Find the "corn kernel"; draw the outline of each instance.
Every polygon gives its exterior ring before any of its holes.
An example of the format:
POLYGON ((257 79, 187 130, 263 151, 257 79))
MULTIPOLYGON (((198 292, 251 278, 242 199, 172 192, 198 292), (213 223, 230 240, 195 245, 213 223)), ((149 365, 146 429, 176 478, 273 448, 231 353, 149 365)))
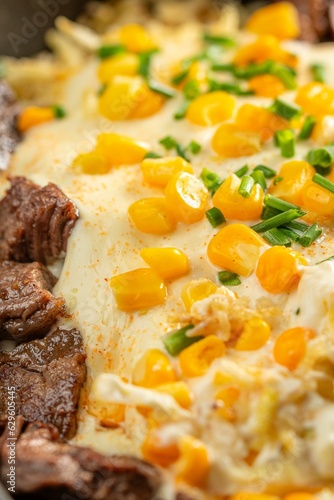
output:
POLYGON ((252 274, 255 268, 260 255, 260 251, 261 247, 267 244, 257 233, 247 226, 240 224, 232 224, 222 228, 210 241, 207 250, 210 261, 214 264, 229 271, 234 272, 243 276, 248 276, 252 274))
POLYGON ((220 404, 216 411, 221 417, 229 421, 233 421, 235 418, 235 412, 233 406, 238 399, 240 395, 240 391, 238 387, 232 386, 228 386, 218 391, 215 396, 215 400, 220 404))
POLYGON ((334 115, 334 89, 325 84, 318 82, 311 82, 299 88, 295 100, 297 104, 301 106, 304 110, 306 114, 317 116, 330 115, 334 115))
POLYGON ((249 351, 256 350, 262 347, 269 339, 271 330, 270 326, 267 322, 262 319, 258 317, 253 317, 246 321, 243 329, 240 336, 235 344, 234 348, 239 351, 249 351))
POLYGON ((150 308, 163 303, 165 300, 167 293, 166 288, 162 280, 153 270, 145 268, 140 268, 135 270, 131 271, 115 276, 110 279, 110 285, 113 290, 117 306, 121 310, 127 312, 150 308))
POLYGON ((289 369, 291 371, 295 370, 306 354, 307 340, 316 336, 312 330, 302 327, 296 327, 284 331, 277 339, 275 343, 273 353, 275 361, 289 369))
POLYGON ((210 464, 209 454, 204 444, 197 439, 189 435, 182 438, 179 444, 180 456, 174 467, 177 482, 178 481, 185 482, 186 484, 197 487, 205 487, 209 472, 210 464))
POLYGON ((311 180, 316 171, 308 162, 300 160, 293 160, 283 164, 277 175, 273 180, 268 190, 273 195, 298 206, 300 206, 302 202, 302 194, 307 182, 311 180), (278 176, 281 180, 275 184, 275 180, 278 176))
POLYGON ((147 437, 142 446, 142 452, 143 456, 146 460, 162 467, 168 467, 178 459, 180 454, 177 444, 166 444, 162 443, 158 436, 154 433, 150 433, 147 437))
POLYGON ((265 142, 274 136, 275 132, 288 128, 288 122, 279 116, 266 109, 252 104, 245 104, 239 108, 235 120, 236 125, 241 131, 257 133, 259 136, 262 143, 265 142))
POLYGON ((198 179, 193 175, 186 172, 180 172, 172 176, 165 189, 165 195, 168 207, 176 221, 192 224, 197 222, 203 218, 208 207, 209 195, 207 190, 199 179, 198 179))
POLYGON ((121 404, 102 401, 94 399, 90 399, 87 411, 90 414, 96 417, 99 421, 100 425, 111 428, 116 427, 124 421, 125 413, 125 405, 121 404))
POLYGON ((209 335, 188 347, 180 353, 179 360, 182 373, 186 377, 196 377, 204 375, 214 360, 225 353, 225 346, 222 340, 213 335, 209 335))
POLYGON ((288 52, 282 49, 279 41, 276 37, 269 35, 260 35, 255 41, 240 48, 237 52, 234 58, 234 62, 236 65, 245 66, 251 63, 260 63, 269 60, 280 62, 289 66, 295 66, 298 61, 296 57, 288 52))
POLYGON ((197 125, 208 126, 214 125, 228 119, 232 116, 236 102, 235 98, 229 94, 223 91, 215 91, 209 93, 203 94, 192 100, 186 112, 186 116, 189 121, 197 125))
POLYGON ((187 311, 190 311, 192 305, 196 302, 204 299, 213 294, 217 292, 218 288, 217 285, 210 280, 203 277, 202 279, 190 281, 184 285, 181 291, 181 297, 187 311))
POLYGON ((187 409, 191 406, 192 402, 192 396, 188 387, 183 381, 177 381, 179 382, 168 383, 160 385, 155 388, 157 391, 165 393, 171 395, 181 407, 187 409))
POLYGON ((187 161, 182 158, 177 156, 178 157, 168 157, 152 159, 150 158, 144 159, 141 164, 141 168, 143 175, 144 180, 150 185, 160 187, 166 187, 166 186, 173 175, 180 172, 187 172, 192 174, 193 170, 191 166, 187 161))
POLYGON ((30 128, 35 126, 55 119, 55 115, 52 107, 38 107, 32 106, 24 109, 20 114, 18 118, 17 127, 20 132, 24 132, 30 128))
POLYGON ((134 384, 147 388, 151 388, 163 384, 176 381, 176 377, 175 372, 169 359, 163 352, 158 349, 149 349, 142 356, 137 363, 133 371, 132 378, 134 384))
POLYGON ((168 210, 165 198, 161 197, 154 197, 150 198, 145 198, 137 201, 130 205, 128 212, 130 218, 139 231, 150 234, 162 235, 170 233, 176 228, 176 222, 168 210))
POLYGON ((334 116, 330 115, 326 115, 318 119, 313 129, 311 137, 314 142, 319 145, 322 146, 330 144, 334 141, 334 116))
POLYGON ((92 151, 90 152, 78 155, 73 162, 72 166, 75 168, 79 168, 84 174, 91 175, 101 175, 105 174, 109 172, 111 167, 108 162, 105 156, 92 151))
POLYGON ((233 158, 253 155, 259 152, 261 148, 260 138, 257 133, 241 131, 237 125, 233 123, 222 123, 217 129, 212 140, 212 147, 215 152, 221 156, 227 158, 233 158))
POLYGON ((159 111, 165 102, 163 96, 155 92, 151 91, 141 77, 136 77, 122 76, 118 75, 113 78, 99 97, 99 112, 108 119, 117 121, 124 120, 145 118, 153 115, 159 111))
POLYGON ((181 251, 172 247, 164 247, 162 248, 145 248, 141 250, 140 254, 144 261, 160 276, 165 280, 172 280, 189 273, 189 261, 187 256, 181 251))
POLYGON ((309 180, 304 187, 301 194, 301 206, 307 213, 304 219, 309 222, 318 222, 325 225, 329 225, 333 223, 334 217, 334 194, 310 180, 309 180))
POLYGON ((283 497, 283 500, 316 500, 316 496, 310 493, 306 492, 294 492, 288 494, 283 497))
POLYGON ((300 28, 298 12, 294 5, 289 2, 278 2, 278 3, 266 6, 256 10, 249 18, 246 24, 246 29, 254 33, 261 34, 270 34, 281 40, 297 38, 300 33, 300 28))
POLYGON ((249 198, 244 198, 238 191, 241 183, 241 179, 232 173, 217 190, 213 197, 213 205, 221 210, 226 219, 247 220, 255 220, 260 218, 262 212, 264 195, 262 188, 257 184, 254 185, 249 198))
POLYGON ((278 246, 273 246, 264 252, 259 259, 256 271, 256 275, 261 285, 267 292, 275 294, 289 292, 297 286, 300 280, 302 271, 301 265, 302 266, 308 265, 306 259, 299 253, 289 248, 278 246))
POLYGON ((156 45, 153 41, 151 36, 144 27, 138 24, 128 24, 121 27, 119 35, 121 44, 124 45, 128 52, 133 52, 138 53, 150 51, 156 48, 156 45))
POLYGON ((104 156, 107 160, 110 166, 111 167, 115 166, 136 164, 140 162, 148 151, 148 145, 142 142, 137 141, 129 137, 124 136, 112 133, 103 133, 98 136, 95 150, 97 154, 104 156))
POLYGON ((105 84, 111 82, 115 76, 119 75, 126 76, 134 76, 138 74, 138 69, 139 65, 138 56, 128 53, 124 53, 113 56, 113 57, 104 59, 100 64, 98 70, 98 77, 101 82, 105 84))
POLYGON ((240 492, 230 497, 230 500, 280 500, 280 497, 278 496, 267 494, 262 493, 246 492, 240 492))
POLYGON ((253 91, 257 96, 272 98, 275 98, 286 91, 286 87, 279 78, 273 75, 265 74, 267 75, 261 75, 251 78, 248 82, 249 89, 253 91))

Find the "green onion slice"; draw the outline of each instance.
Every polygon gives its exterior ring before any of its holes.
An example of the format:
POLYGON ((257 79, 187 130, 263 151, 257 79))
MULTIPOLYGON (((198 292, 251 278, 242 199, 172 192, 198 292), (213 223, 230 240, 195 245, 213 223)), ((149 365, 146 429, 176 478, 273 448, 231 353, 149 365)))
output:
POLYGON ((67 114, 65 110, 62 106, 58 105, 53 105, 52 108, 55 118, 60 119, 65 118, 67 114))
POLYGON ((179 120, 184 118, 185 116, 190 103, 190 101, 186 100, 185 100, 174 114, 174 119, 179 120))
POLYGON ((255 171, 254 171, 250 174, 253 179, 254 179, 255 183, 259 184, 263 190, 264 192, 267 188, 266 179, 263 172, 261 170, 257 170, 255 171))
POLYGON ((241 284, 241 281, 238 274, 236 273, 231 272, 227 271, 222 271, 218 273, 218 278, 221 284, 225 285, 226 286, 236 286, 241 284))
POLYGON ((321 175, 317 173, 312 177, 312 181, 317 184, 324 188, 332 193, 334 193, 334 183, 330 181, 321 175))
POLYGON ((149 151, 144 157, 144 159, 149 159, 149 158, 153 159, 157 159, 162 157, 162 156, 152 151, 149 151))
POLYGON ((175 148, 177 144, 177 141, 171 136, 167 136, 159 140, 159 143, 164 146, 164 147, 166 150, 170 150, 175 148))
POLYGON ((305 247, 309 247, 321 234, 323 229, 319 228, 318 223, 316 223, 309 227, 309 229, 298 239, 298 243, 302 246, 305 247))
POLYGON ((212 208, 206 211, 206 216, 212 227, 215 228, 227 221, 226 220, 222 212, 216 207, 212 207, 212 208))
POLYGON ((313 78, 313 80, 319 82, 324 83, 325 81, 325 67, 323 64, 319 63, 315 63, 310 66, 310 68, 313 78))
POLYGON ((255 183, 254 179, 250 176, 246 175, 242 177, 240 185, 238 191, 241 196, 245 198, 249 198, 251 194, 253 187, 255 183))
POLYGON ((247 173, 249 169, 248 165, 245 165, 239 169, 233 173, 240 178, 244 176, 246 173, 247 175, 247 173))
POLYGON ((200 336, 191 337, 187 335, 187 332, 193 328, 194 328, 194 325, 190 324, 178 330, 176 330, 164 337, 163 342, 166 349, 170 355, 175 356, 179 354, 180 352, 194 343, 202 339, 204 337, 200 336))
POLYGON ((275 138, 274 136, 275 144, 276 146, 280 147, 281 153, 282 156, 286 158, 290 158, 294 156, 295 152, 295 141, 294 132, 290 129, 286 129, 284 130, 280 130, 276 132, 275 133, 275 138))
POLYGON ((325 147, 313 149, 310 150, 307 155, 307 160, 312 166, 318 167, 329 168, 334 162, 334 145, 330 145, 325 147))
POLYGON ((191 153, 195 155, 201 152, 202 146, 198 143, 195 141, 191 141, 187 147, 186 149, 190 151, 191 153))
POLYGON ((191 100, 199 96, 201 92, 199 85, 199 84, 196 80, 192 80, 188 82, 187 83, 183 90, 184 95, 187 100, 191 100))
POLYGON ((171 80, 172 84, 177 85, 181 83, 187 77, 189 72, 189 68, 183 70, 182 71, 174 76, 171 80))
POLYGON ((126 49, 123 45, 117 44, 113 44, 115 45, 107 45, 101 46, 98 50, 98 55, 100 59, 104 59, 110 57, 112 57, 118 54, 123 53, 127 50, 126 49))
POLYGON ((230 48, 235 47, 236 43, 232 38, 224 36, 214 35, 207 32, 206 31, 203 35, 203 41, 210 44, 223 46, 225 48, 230 48))
POLYGON ((276 174, 276 172, 268 167, 264 165, 259 165, 254 168, 254 171, 262 171, 265 177, 265 178, 269 179, 273 178, 276 174))
POLYGON ((300 131, 298 138, 301 140, 305 140, 309 138, 311 135, 314 127, 316 123, 316 118, 313 116, 307 116, 300 131))
POLYGON ((291 209, 284 212, 274 216, 255 225, 250 227, 255 231, 260 233, 265 232, 273 228, 281 226, 301 217, 307 213, 297 209, 291 209))
POLYGON ((273 196, 269 194, 267 194, 264 199, 264 201, 265 205, 276 209, 282 212, 292 209, 300 209, 300 207, 273 196))
POLYGON ((204 168, 200 174, 200 178, 210 193, 213 195, 217 190, 223 182, 219 175, 204 168))
POLYGON ((262 235, 263 237, 270 245, 291 246, 291 239, 279 229, 277 228, 273 228, 269 230, 268 230, 262 235))
POLYGON ((174 90, 167 86, 161 83, 154 80, 148 80, 148 86, 152 91, 162 95, 167 98, 171 98, 175 96, 176 95, 174 90))
POLYGON ((275 99, 274 103, 272 105, 269 109, 274 113, 278 115, 287 120, 290 120, 294 118, 299 117, 302 113, 302 111, 300 107, 293 104, 284 102, 280 99, 275 99))

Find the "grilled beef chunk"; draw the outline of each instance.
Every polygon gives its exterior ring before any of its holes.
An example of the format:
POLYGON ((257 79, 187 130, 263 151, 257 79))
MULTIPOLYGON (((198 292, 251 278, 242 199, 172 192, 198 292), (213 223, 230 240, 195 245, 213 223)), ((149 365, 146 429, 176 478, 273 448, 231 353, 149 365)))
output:
POLYGON ((16 390, 16 403, 15 408, 16 414, 20 414, 29 422, 39 421, 55 425, 59 430, 61 438, 70 438, 74 436, 76 429, 76 413, 81 387, 85 379, 86 372, 85 363, 85 355, 81 335, 77 329, 67 330, 58 328, 43 339, 35 340, 22 344, 9 352, 0 352, 0 413, 7 413, 7 387, 15 386, 16 390))
MULTIPOLYGON (((157 469, 145 462, 132 457, 118 456, 106 457, 90 449, 58 442, 58 431, 54 426, 41 423, 29 424, 24 432, 20 435, 23 425, 22 418, 17 418, 16 423, 16 489, 19 498, 58 500, 63 498, 95 500, 153 500, 160 485, 161 478, 157 469)), ((7 479, 9 450, 7 437, 11 437, 7 428, 2 435, 2 448, 0 439, 0 450, 1 470, 0 479, 5 483, 7 479)))
POLYGON ((35 262, 22 264, 9 261, 0 262, 0 339, 13 339, 20 342, 42 337, 47 333, 55 322, 59 314, 63 313, 64 307, 64 300, 61 298, 56 298, 51 292, 52 288, 56 282, 56 278, 51 273, 44 265, 35 262))
POLYGON ((6 195, 0 202, 0 260, 13 260, 19 262, 26 262, 37 261, 45 264, 53 258, 59 257, 62 252, 66 251, 67 241, 78 217, 78 212, 75 206, 56 185, 50 183, 46 187, 41 187, 23 177, 12 177, 11 186, 6 195))
POLYGON ((19 140, 19 135, 16 128, 16 123, 19 110, 14 94, 8 85, 2 79, 0 82, 0 170, 5 170, 8 166, 10 160, 11 154, 14 150, 16 145, 19 140))

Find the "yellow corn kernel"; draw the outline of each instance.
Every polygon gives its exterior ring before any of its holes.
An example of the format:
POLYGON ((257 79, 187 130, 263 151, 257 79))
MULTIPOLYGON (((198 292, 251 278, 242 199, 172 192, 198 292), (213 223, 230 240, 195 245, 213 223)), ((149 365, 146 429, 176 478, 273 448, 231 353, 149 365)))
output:
POLYGON ((227 158, 233 158, 253 155, 260 151, 261 147, 260 138, 257 133, 241 131, 237 125, 233 123, 222 123, 217 129, 212 140, 212 147, 215 152, 221 156, 227 158))
POLYGON ((109 58, 104 59, 100 64, 98 70, 98 77, 101 82, 105 84, 111 82, 115 76, 119 75, 126 76, 134 76, 138 74, 139 61, 137 56, 133 54, 127 53, 121 53, 109 58))
POLYGON ((168 383, 155 387, 156 390, 170 395, 174 398, 181 407, 187 409, 191 406, 192 402, 192 396, 188 387, 183 381, 177 381, 179 382, 168 383))
POLYGON ((18 118, 17 127, 20 132, 24 132, 30 128, 35 126, 55 119, 54 111, 52 107, 38 107, 32 106, 24 109, 20 114, 18 118))
POLYGON ((172 280, 189 273, 189 261, 187 256, 181 251, 173 247, 163 247, 161 248, 145 248, 140 251, 140 254, 144 261, 160 276, 165 280, 172 280))
POLYGON ((267 494, 262 493, 246 492, 240 492, 230 497, 230 500, 280 500, 280 497, 278 496, 267 494))
POLYGON ((167 291, 163 281, 152 269, 140 268, 115 276, 110 279, 110 285, 113 290, 117 305, 120 310, 127 312, 150 308, 163 303, 167 295, 167 291))
POLYGON ((144 27, 138 24, 128 24, 121 27, 119 35, 121 44, 124 45, 128 52, 133 52, 138 53, 150 51, 156 48, 156 45, 153 40, 151 36, 144 27))
POLYGON ((222 340, 213 335, 209 335, 188 347, 181 352, 179 356, 179 360, 182 373, 186 377, 196 377, 204 375, 214 360, 225 353, 225 346, 222 340))
POLYGON ((209 195, 207 190, 200 180, 193 175, 186 172, 180 172, 172 176, 165 189, 165 195, 168 207, 173 217, 178 221, 187 224, 192 224, 197 222, 203 218, 208 207, 209 195))
POLYGON ((232 116, 236 103, 236 99, 229 94, 223 91, 215 91, 209 93, 203 94, 192 100, 186 112, 186 116, 189 121, 197 125, 208 126, 214 125, 228 119, 232 116))
POLYGON ((316 496, 311 493, 305 492, 294 492, 288 494, 283 497, 283 500, 316 500, 316 496))
POLYGON ((327 145, 334 142, 334 116, 330 115, 326 115, 319 118, 316 123, 313 129, 311 137, 313 141, 317 144, 321 146, 327 145))
POLYGON ((118 75, 113 78, 99 97, 99 112, 108 119, 117 121, 124 120, 145 118, 151 116, 159 111, 165 102, 163 96, 155 92, 151 91, 141 77, 136 77, 122 76, 118 75))
POLYGON ((334 194, 310 180, 309 180, 303 188, 301 195, 301 206, 308 214, 303 218, 309 222, 318 222, 325 225, 332 224, 334 219, 334 194))
POLYGON ((292 371, 297 368, 297 367, 304 357, 306 353, 307 341, 315 336, 313 330, 302 327, 296 327, 284 331, 277 339, 275 343, 273 353, 275 361, 292 371))
POLYGON ((189 162, 178 156, 176 157, 168 157, 152 159, 150 158, 144 159, 141 164, 141 168, 144 180, 152 186, 163 187, 165 188, 172 176, 179 172, 187 172, 192 174, 193 170, 189 162))
POLYGON ((142 142, 137 141, 129 137, 111 133, 103 133, 98 136, 95 150, 97 154, 104 156, 107 160, 110 166, 110 167, 135 164, 141 162, 148 150, 148 145, 142 142))
POLYGON ((264 195, 262 188, 257 184, 254 185, 249 198, 244 198, 238 191, 241 183, 241 179, 237 175, 231 174, 218 189, 213 197, 213 205, 221 210, 221 211, 227 219, 246 220, 255 220, 260 218, 262 212, 264 195))
POLYGON ((286 91, 286 87, 285 86, 280 79, 273 75, 268 74, 266 75, 261 75, 251 78, 248 82, 249 89, 253 91, 257 96, 272 98, 275 98, 286 91))
POLYGON ((269 324, 261 318, 257 317, 253 317, 246 321, 243 329, 234 347, 237 351, 249 351, 256 350, 260 348, 269 340, 270 336, 271 329, 269 324))
POLYGON ((211 262, 216 265, 229 271, 234 272, 243 276, 248 276, 252 274, 255 268, 260 255, 260 251, 261 247, 267 244, 257 233, 247 226, 240 224, 232 224, 222 228, 209 242, 207 253, 211 262))
POLYGON ((281 246, 273 246, 264 252, 259 259, 256 271, 256 275, 262 287, 267 291, 274 294, 289 292, 297 286, 300 280, 303 266, 307 265, 306 259, 299 253, 289 248, 281 246))
POLYGON ((176 377, 175 372, 169 359, 163 352, 158 349, 149 349, 142 356, 137 363, 133 371, 132 378, 133 383, 142 387, 151 388, 163 384, 176 381, 176 377))
POLYGON ((256 10, 249 18, 246 24, 246 29, 254 33, 261 34, 270 34, 281 40, 297 38, 300 33, 300 28, 298 12, 295 6, 289 2, 280 2, 266 6, 256 10))
POLYGON ((237 52, 234 58, 234 63, 237 65, 244 66, 253 63, 258 63, 271 60, 285 64, 294 67, 298 61, 296 57, 288 52, 282 49, 279 41, 275 36, 269 35, 260 35, 255 41, 240 48, 237 52))
POLYGON ((161 197, 154 197, 150 198, 145 198, 137 201, 130 205, 128 212, 130 218, 139 231, 150 234, 162 235, 170 233, 176 228, 176 223, 174 219, 167 208, 167 204, 165 198, 161 197))
POLYGON ((178 459, 180 454, 177 444, 167 444, 163 443, 157 434, 153 432, 148 435, 142 446, 142 450, 143 458, 153 463, 162 467, 168 467, 178 459))
POLYGON ((235 386, 228 386, 218 391, 218 393, 214 396, 218 406, 216 413, 226 420, 231 421, 235 420, 235 411, 233 407, 234 404, 238 399, 240 395, 240 390, 235 386))
POLYGON ((125 405, 121 404, 102 401, 94 399, 90 399, 87 411, 90 414, 96 417, 99 421, 100 425, 111 428, 116 427, 124 421, 125 413, 125 405))
POLYGON ((273 180, 268 190, 271 194, 284 200, 297 205, 300 206, 302 201, 302 193, 308 181, 310 181, 316 172, 315 170, 308 162, 300 160, 293 160, 283 164, 277 175, 273 180), (280 180, 275 185, 275 179, 279 178, 280 180))
POLYGON ((334 115, 334 89, 325 84, 318 82, 311 82, 299 88, 295 100, 297 104, 301 106, 304 110, 306 114, 315 115, 313 116, 334 115))
POLYGON ((102 175, 108 173, 111 168, 105 156, 99 154, 94 151, 90 152, 84 153, 77 156, 73 162, 72 166, 75 168, 79 168, 84 174, 91 175, 102 175))
POLYGON ((179 444, 180 456, 174 466, 176 480, 179 481, 184 482, 189 485, 197 487, 205 487, 209 472, 210 466, 210 460, 208 452, 204 444, 201 441, 189 435, 182 438, 179 444))
POLYGON ((240 107, 235 118, 235 122, 239 130, 250 132, 256 132, 259 136, 262 143, 265 142, 274 136, 275 132, 284 129, 288 128, 288 122, 281 117, 264 108, 250 104, 245 104, 240 107))
POLYGON ((181 297, 187 311, 190 311, 192 305, 196 302, 204 299, 213 294, 217 292, 218 288, 217 285, 210 280, 203 277, 202 279, 190 281, 184 285, 181 291, 181 297))

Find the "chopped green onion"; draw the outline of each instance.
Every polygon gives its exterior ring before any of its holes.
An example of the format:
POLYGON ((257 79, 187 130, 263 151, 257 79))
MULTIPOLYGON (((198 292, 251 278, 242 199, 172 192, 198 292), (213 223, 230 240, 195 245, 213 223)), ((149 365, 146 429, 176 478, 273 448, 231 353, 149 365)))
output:
POLYGON ((293 220, 301 217, 307 213, 297 209, 291 209, 279 214, 272 217, 251 227, 255 231, 260 233, 265 232, 271 229, 279 226, 284 225, 293 220))
POLYGON ((297 242, 298 241, 300 236, 294 231, 284 226, 283 226, 279 229, 282 234, 283 234, 292 241, 295 242, 297 242))
POLYGON ((192 80, 192 81, 187 82, 183 90, 184 95, 187 100, 191 100, 197 97, 198 97, 201 92, 199 85, 199 84, 196 80, 192 80))
POLYGON ((285 224, 284 226, 289 229, 299 231, 303 233, 308 230, 309 226, 306 224, 302 222, 294 221, 290 221, 290 222, 285 224))
POLYGON ((280 79, 287 89, 292 90, 296 88, 296 72, 291 68, 282 64, 278 63, 273 63, 271 68, 270 73, 280 79))
POLYGON ((101 96, 104 92, 106 89, 108 85, 105 83, 101 85, 97 92, 98 96, 101 96))
POLYGON ((98 50, 98 55, 100 59, 104 59, 110 57, 112 57, 118 54, 122 53, 126 51, 126 49, 123 45, 117 44, 113 45, 109 45, 101 46, 98 50))
POLYGON ((278 210, 267 206, 264 206, 261 216, 262 221, 263 220, 267 220, 281 213, 282 212, 278 210))
POLYGON ((224 72, 234 73, 235 69, 236 69, 235 65, 230 63, 225 63, 227 64, 214 64, 210 67, 213 71, 224 72))
POLYGON ((248 165, 245 165, 233 173, 235 174, 235 175, 241 178, 242 177, 246 174, 247 174, 247 173, 249 169, 248 165))
POLYGON ((210 78, 208 82, 209 84, 209 90, 210 92, 218 90, 226 91, 225 92, 240 96, 245 96, 254 95, 254 91, 248 89, 244 89, 238 84, 231 83, 227 82, 219 82, 215 80, 211 79, 210 78))
POLYGON ((241 196, 245 198, 249 198, 251 194, 253 187, 255 183, 254 179, 250 176, 246 175, 242 177, 238 192, 241 196))
POLYGON ((175 149, 178 156, 182 157, 185 160, 189 162, 191 162, 190 161, 186 154, 185 150, 180 143, 176 143, 175 149))
POLYGON ((185 100, 174 114, 174 119, 179 120, 184 118, 185 116, 190 103, 190 101, 186 100, 185 100))
POLYGON ((206 211, 206 216, 208 220, 212 226, 214 228, 226 222, 226 220, 222 212, 216 207, 212 207, 212 208, 206 211))
POLYGON ((316 223, 309 227, 309 228, 298 240, 298 242, 301 246, 306 247, 310 246, 321 234, 323 230, 319 228, 318 223, 316 223))
POLYGON ((264 174, 261 170, 256 170, 258 171, 254 171, 250 174, 253 179, 254 179, 255 183, 259 184, 263 190, 264 192, 267 188, 266 180, 264 174))
POLYGON ((177 144, 177 141, 171 136, 167 136, 159 140, 159 143, 164 146, 165 149, 167 150, 171 150, 175 148, 177 144))
POLYGON ((290 238, 283 233, 280 229, 276 228, 271 228, 273 229, 268 230, 262 235, 265 240, 270 244, 274 246, 274 245, 287 246, 291 246, 291 242, 290 238))
POLYGON ((213 195, 217 190, 223 182, 219 175, 204 168, 200 174, 200 178, 210 193, 213 195))
POLYGON ((254 171, 262 171, 265 177, 265 178, 269 179, 273 178, 276 174, 276 172, 268 167, 263 165, 259 165, 254 168, 254 171))
POLYGON ((267 194, 264 199, 264 201, 265 205, 276 209, 282 212, 292 209, 300 209, 300 207, 285 201, 269 194, 267 194))
POLYGON ((322 148, 312 149, 308 152, 307 156, 307 160, 312 166, 318 167, 329 168, 334 162, 334 145, 330 145, 322 148))
POLYGON ((234 67, 234 75, 238 78, 245 79, 249 79, 253 77, 261 75, 270 73, 273 63, 272 61, 265 61, 261 63, 252 63, 247 66, 243 68, 234 67))
POLYGON ((161 83, 154 80, 148 80, 148 86, 152 91, 162 95, 167 98, 171 98, 175 96, 175 91, 169 87, 161 83))
POLYGON ((332 193, 334 193, 334 183, 330 181, 321 175, 317 173, 313 175, 312 180, 315 183, 319 185, 332 193))
POLYGON ((152 151, 149 151, 144 157, 144 159, 148 159, 149 158, 154 159, 161 158, 162 156, 152 151))
POLYGON ((283 181, 284 177, 280 176, 278 176, 274 179, 273 183, 275 186, 282 181, 283 181))
POLYGON ((319 82, 324 83, 325 81, 325 67, 323 64, 319 63, 315 63, 310 66, 310 67, 313 78, 313 80, 319 82))
POLYGON ((300 116, 302 112, 302 111, 300 107, 290 103, 287 103, 279 99, 275 99, 274 103, 271 105, 269 109, 274 113, 278 115, 287 120, 291 120, 292 119, 300 116))
POLYGON ((60 119, 65 118, 67 114, 65 110, 62 106, 58 105, 53 105, 52 108, 55 118, 60 119))
POLYGON ((238 274, 236 273, 231 272, 227 271, 222 271, 218 273, 218 278, 221 284, 225 285, 226 286, 236 286, 241 284, 241 281, 238 274))
POLYGON ((318 265, 325 262, 329 261, 333 261, 334 259, 334 255, 333 255, 329 257, 316 263, 316 265, 318 265))
POLYGON ((195 155, 201 152, 202 146, 198 143, 195 141, 191 141, 187 147, 186 149, 190 151, 191 153, 195 155))
POLYGON ((223 36, 213 35, 209 33, 205 32, 203 36, 203 41, 210 44, 219 45, 223 46, 226 48, 231 48, 235 46, 236 44, 234 40, 229 37, 223 36))
POLYGON ((181 83, 188 75, 189 71, 189 68, 185 69, 176 75, 171 79, 172 84, 177 85, 181 83))
POLYGON ((144 52, 140 54, 139 55, 139 62, 138 73, 145 78, 149 78, 150 74, 150 70, 151 60, 153 53, 154 52, 144 52))
POLYGON ((194 343, 202 339, 202 336, 197 336, 191 337, 187 335, 187 332, 195 326, 190 324, 184 327, 169 334, 163 338, 163 342, 166 349, 170 355, 175 356, 180 353, 180 352, 194 343))
POLYGON ((316 123, 316 118, 313 116, 307 116, 300 131, 298 138, 301 140, 305 140, 309 138, 311 135, 314 127, 316 123))
POLYGON ((286 130, 280 130, 275 132, 275 138, 274 136, 275 144, 276 146, 280 147, 281 153, 282 156, 286 158, 290 158, 294 156, 295 152, 295 140, 294 133, 293 131, 289 129, 284 129, 286 130))

